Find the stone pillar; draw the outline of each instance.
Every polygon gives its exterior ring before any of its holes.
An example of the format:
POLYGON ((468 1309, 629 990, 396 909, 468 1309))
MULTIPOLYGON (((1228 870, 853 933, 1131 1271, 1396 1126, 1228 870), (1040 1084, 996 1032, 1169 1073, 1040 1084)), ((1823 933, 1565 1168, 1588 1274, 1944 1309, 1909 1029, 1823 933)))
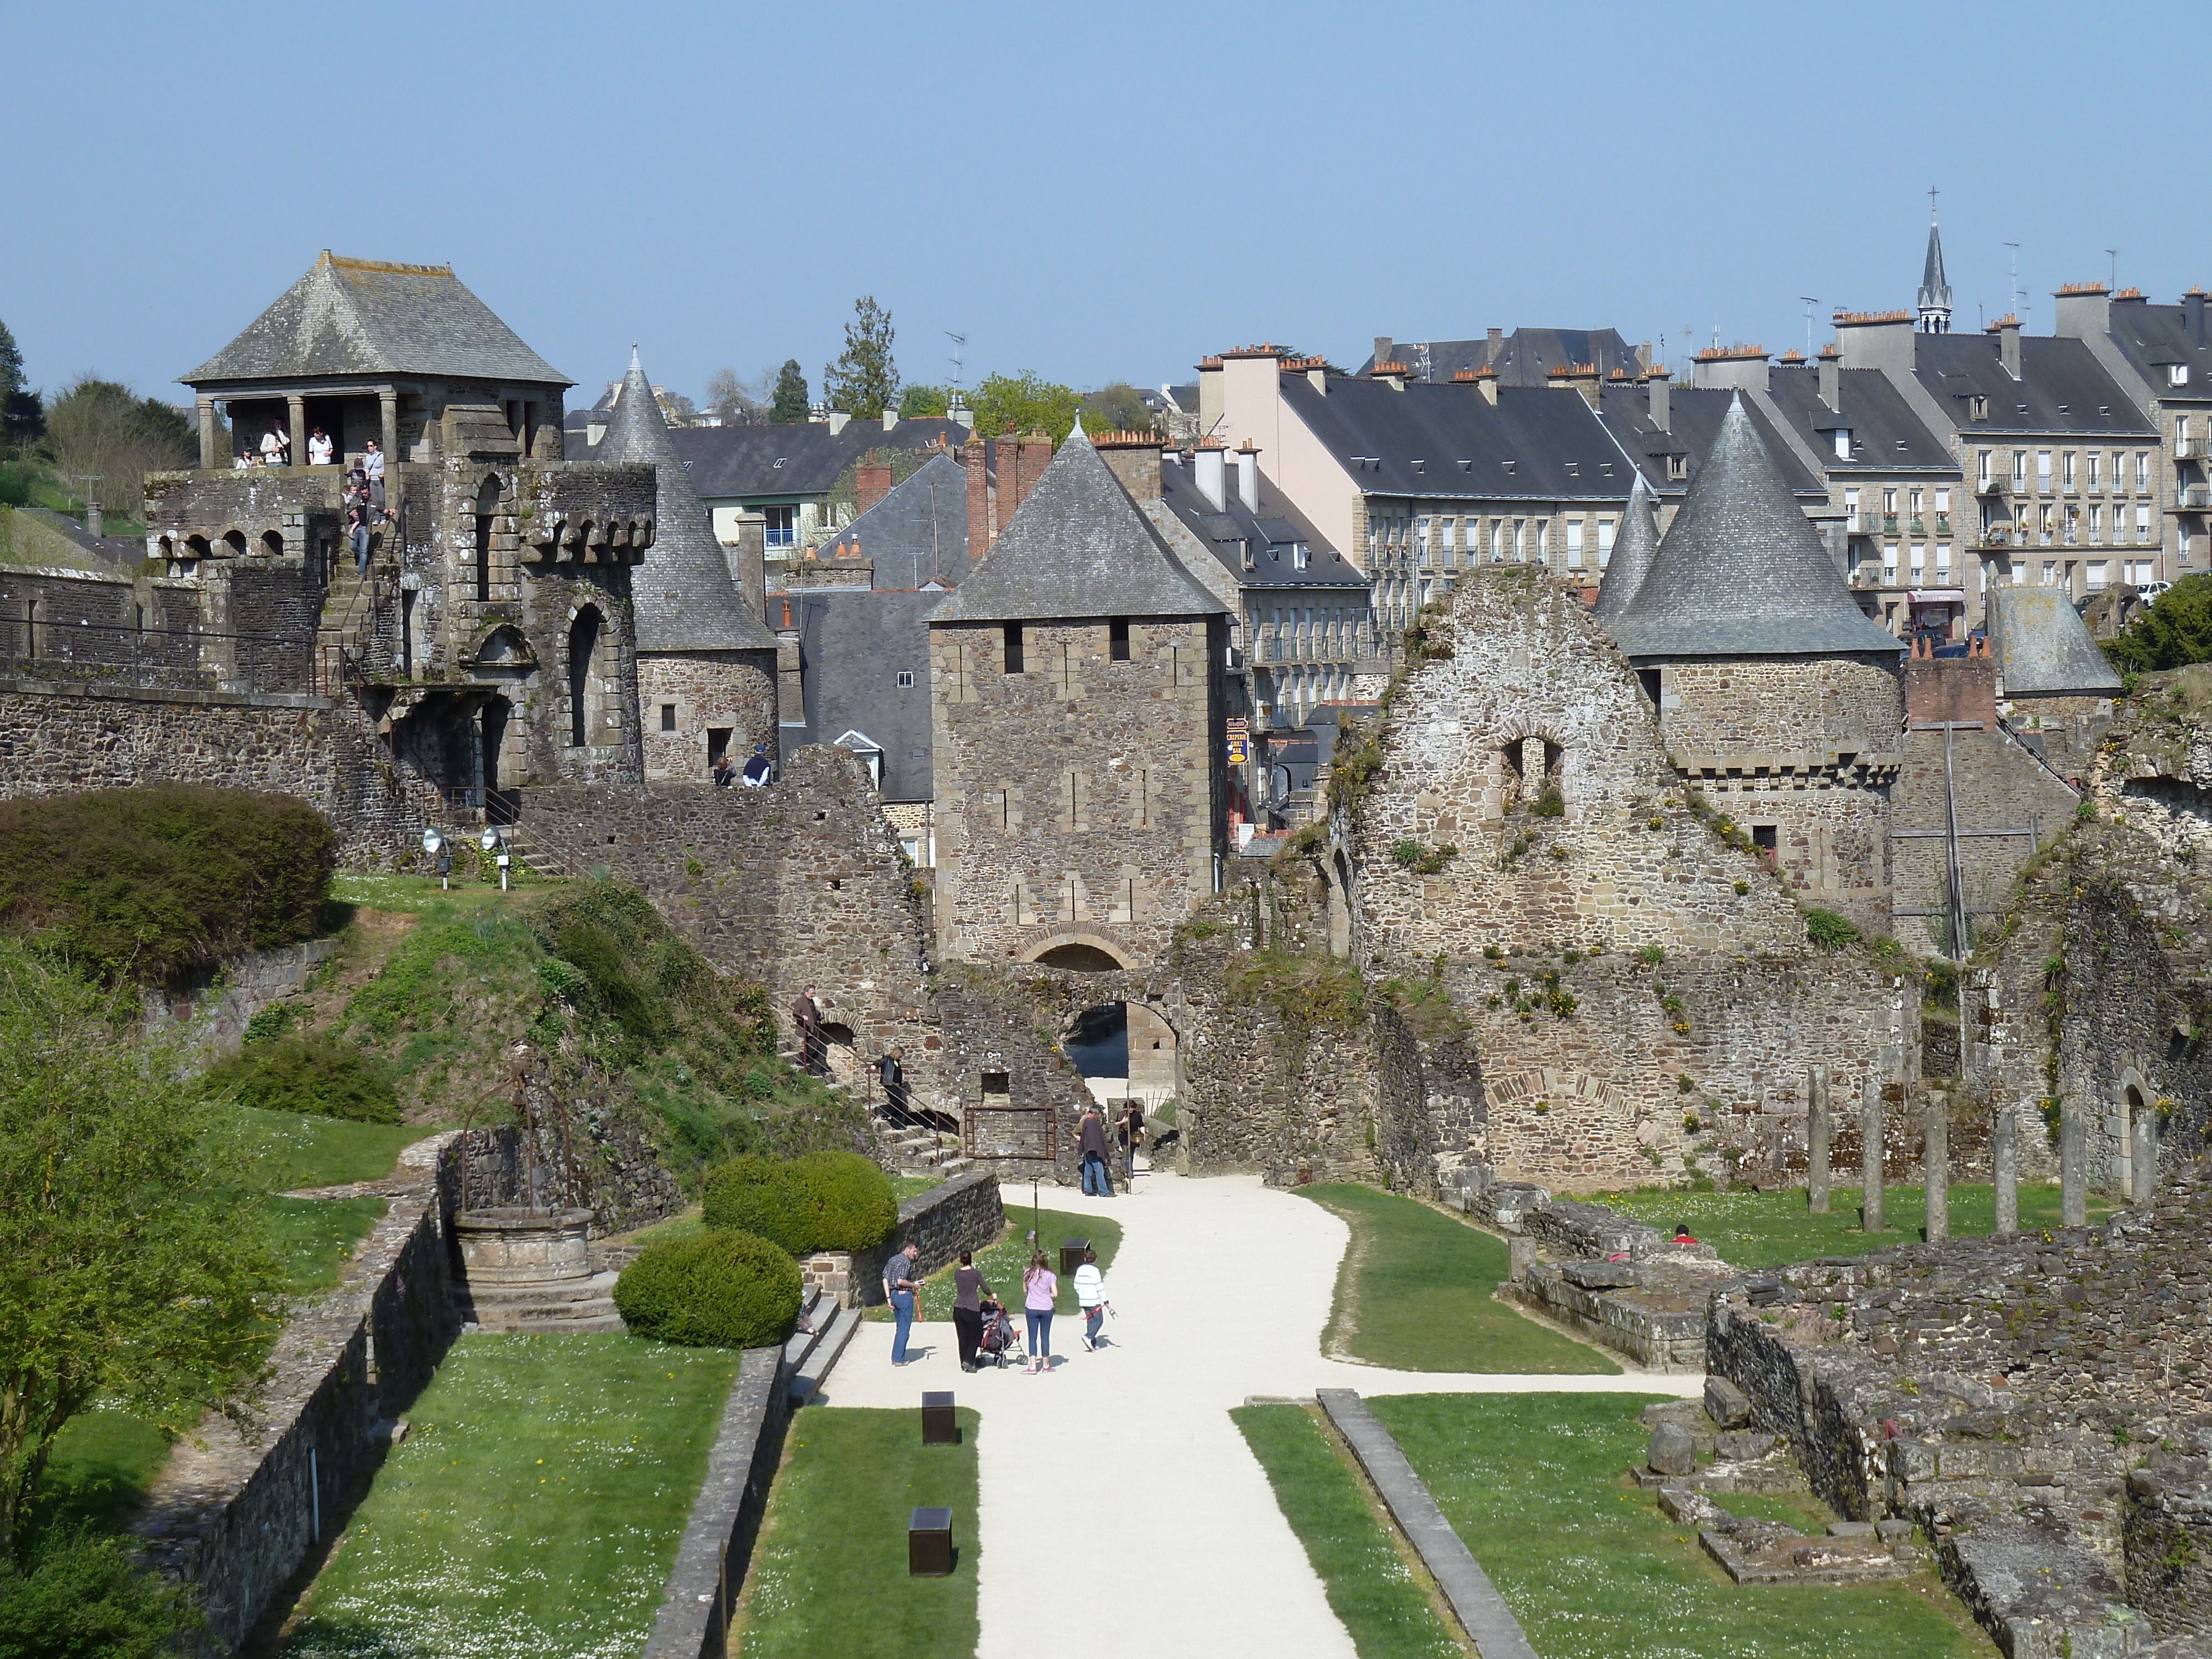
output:
POLYGON ((2018 1231, 2017 1118, 2011 1109, 2000 1107, 1993 1110, 1990 1131, 1996 1233, 2002 1235, 2018 1231))
POLYGON ((1808 1067, 1808 1202, 1811 1213, 1826 1214, 1830 1212, 1831 1171, 1830 1168, 1831 1127, 1828 1067, 1822 1062, 1808 1067))
POLYGON ((307 435, 303 398, 298 396, 289 396, 287 399, 290 446, 289 453, 290 465, 296 466, 307 465, 307 435))
POLYGON ((1534 1256, 1534 1243, 1524 1237, 1516 1235, 1508 1237, 1509 1255, 1509 1280, 1519 1284, 1526 1280, 1529 1266, 1534 1256))
POLYGON ((1930 1090, 1925 1096, 1923 1129, 1924 1222, 1926 1240, 1930 1243, 1944 1242, 1948 1237, 1948 1138, 1949 1101, 1946 1092, 1930 1090))
POLYGON ((403 459, 398 453, 398 393, 388 390, 380 392, 380 447, 385 455, 387 467, 403 459))
POLYGON ((1523 738, 1521 747, 1522 759, 1522 799, 1534 803, 1540 795, 1544 787, 1546 768, 1545 741, 1540 736, 1523 738))
POLYGON ((204 470, 213 470, 222 464, 216 449, 216 419, 215 398, 203 393, 197 398, 199 447, 199 465, 204 470))
POLYGON ((1869 1234, 1885 1231, 1883 1180, 1883 1085, 1878 1078, 1869 1076, 1864 1085, 1862 1118, 1863 1153, 1862 1161, 1864 1213, 1863 1230, 1869 1234))
POLYGON ((2062 1226, 2086 1225, 2086 1152, 2087 1125, 2081 1110, 2070 1095, 2063 1100, 2060 1144, 2062 1205, 2062 1226))
POLYGON ((2154 1104, 2145 1103, 2136 1107, 2131 1130, 2131 1206, 2138 1210, 2148 1209, 2155 1200, 2158 1157, 2156 1109, 2154 1104))

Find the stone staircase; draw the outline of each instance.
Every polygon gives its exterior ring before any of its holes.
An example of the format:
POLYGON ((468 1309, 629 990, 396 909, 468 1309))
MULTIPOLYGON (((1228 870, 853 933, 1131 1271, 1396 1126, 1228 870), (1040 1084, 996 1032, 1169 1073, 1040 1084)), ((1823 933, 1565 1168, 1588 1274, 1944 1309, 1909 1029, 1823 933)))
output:
POLYGON ((910 1176, 932 1176, 946 1181, 973 1168, 972 1161, 955 1152, 939 1152, 939 1134, 925 1128, 896 1128, 878 1119, 878 1130, 896 1154, 898 1175, 910 1176))
POLYGON ((795 1330, 784 1346, 783 1370, 787 1377, 789 1403, 795 1407, 809 1403, 857 1330, 862 1316, 860 1310, 826 1304, 818 1287, 809 1287, 803 1295, 802 1310, 817 1327, 812 1333, 795 1330), (821 1317, 826 1308, 829 1317, 821 1317))
POLYGON ((365 655, 374 609, 365 591, 370 586, 375 565, 373 560, 368 575, 356 571, 349 548, 341 542, 337 566, 325 599, 315 643, 316 672, 336 680, 342 673, 349 648, 365 655))
POLYGON ((464 1279, 456 1279, 451 1294, 454 1309, 465 1325, 484 1331, 524 1331, 536 1334, 626 1331, 611 1296, 618 1274, 610 1268, 583 1277, 524 1284, 471 1285, 464 1279))

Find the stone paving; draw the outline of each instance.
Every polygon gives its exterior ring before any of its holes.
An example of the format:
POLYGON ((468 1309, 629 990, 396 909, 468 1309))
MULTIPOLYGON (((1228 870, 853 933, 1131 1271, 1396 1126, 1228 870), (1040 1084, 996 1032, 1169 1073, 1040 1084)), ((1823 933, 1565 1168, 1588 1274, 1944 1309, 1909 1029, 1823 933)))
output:
MULTIPOLYGON (((955 1517, 956 1543, 980 1541, 981 1659, 1029 1653, 1046 1638, 1057 1659, 1149 1653, 1352 1659, 1353 1648, 1228 1411, 1254 1396, 1312 1398, 1323 1388, 1382 1394, 1619 1391, 1694 1397, 1703 1379, 1685 1375, 1508 1376, 1394 1371, 1324 1357, 1320 1345, 1349 1230, 1323 1207, 1244 1176, 1185 1180, 1140 1172, 1138 1194, 1100 1200, 1053 1188, 1053 1209, 1113 1216, 1125 1232, 1107 1287, 1115 1309, 1103 1352, 1084 1352, 1079 1319, 1055 1319, 1052 1347, 1062 1359, 1049 1376, 960 1371, 950 1324, 917 1325, 925 1358, 902 1370, 889 1365, 890 1324, 866 1324, 824 1387, 827 1407, 916 1407, 923 1390, 948 1389, 980 1413, 981 1516, 955 1517), (1109 1583, 1117 1559, 1142 1563, 1135 1582, 1109 1583), (1082 1600, 1097 1616, 1070 1620, 1061 1610, 1082 1600)), ((1009 1184, 1007 1213, 1018 1222, 1026 1193, 1009 1184)))

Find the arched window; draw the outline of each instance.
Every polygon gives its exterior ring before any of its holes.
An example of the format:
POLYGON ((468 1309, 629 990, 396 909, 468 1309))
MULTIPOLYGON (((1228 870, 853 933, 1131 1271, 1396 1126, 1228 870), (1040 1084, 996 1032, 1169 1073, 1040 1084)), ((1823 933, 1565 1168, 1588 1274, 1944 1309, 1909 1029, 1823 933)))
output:
POLYGON ((260 552, 270 556, 283 556, 284 550, 283 538, 281 532, 272 529, 264 533, 260 539, 260 552))
POLYGON ((588 743, 596 723, 600 700, 596 658, 602 622, 597 608, 587 606, 578 612, 568 635, 568 665, 571 724, 571 746, 580 747, 588 743))

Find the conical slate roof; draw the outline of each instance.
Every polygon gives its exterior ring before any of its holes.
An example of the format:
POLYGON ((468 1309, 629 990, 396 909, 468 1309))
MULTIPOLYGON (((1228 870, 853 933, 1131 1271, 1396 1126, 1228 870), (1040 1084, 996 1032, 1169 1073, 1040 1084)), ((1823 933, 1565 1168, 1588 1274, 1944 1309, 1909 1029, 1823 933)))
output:
POLYGON ((1008 621, 1064 617, 1137 617, 1221 614, 1225 606, 1188 574, 1083 432, 1079 422, 979 565, 930 620, 936 622, 1008 621))
POLYGON ((1860 611, 1831 557, 1769 454, 1738 397, 1733 398, 1705 461, 1632 599, 1608 628, 1619 648, 1632 658, 1897 653, 1899 641, 1860 611))
POLYGON ((1946 277, 1938 228, 1932 217, 1923 269, 1923 278, 1917 295, 1917 306, 1922 311, 1938 310, 1948 312, 1952 309, 1953 295, 1946 277))
POLYGON ((1994 584, 1989 592, 1990 642, 2006 696, 2057 693, 2106 696, 2122 689, 2122 680, 2097 645, 2063 588, 1994 584))
POLYGON ((775 641, 761 619, 751 615, 735 586, 707 510, 693 492, 671 444, 664 418, 635 349, 622 391, 592 459, 604 462, 647 462, 657 467, 656 530, 650 552, 631 573, 637 649, 648 653, 775 649, 775 641))
POLYGON ((1626 611, 1650 568, 1659 541, 1650 489, 1641 471, 1638 471, 1620 532, 1602 576, 1593 614, 1597 622, 1607 625, 1626 611))
POLYGON ((434 375, 566 386, 573 383, 542 360, 445 266, 407 265, 337 257, 325 249, 316 264, 213 359, 179 378, 189 385, 350 374, 434 375))

